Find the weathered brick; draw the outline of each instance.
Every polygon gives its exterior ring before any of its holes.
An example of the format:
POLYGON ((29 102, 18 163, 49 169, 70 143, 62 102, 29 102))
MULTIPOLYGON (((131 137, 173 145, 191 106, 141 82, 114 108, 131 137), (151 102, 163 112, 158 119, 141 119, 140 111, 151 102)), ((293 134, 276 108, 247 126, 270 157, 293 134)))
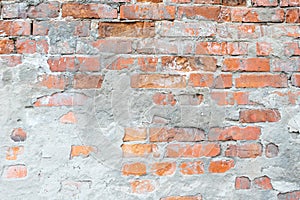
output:
POLYGON ((158 62, 158 58, 156 57, 152 57, 153 56, 149 57, 138 57, 137 62, 138 60, 138 66, 139 66, 141 71, 146 72, 155 72, 157 68, 158 62))
POLYGON ((17 160, 18 156, 22 154, 23 154, 24 150, 24 147, 22 146, 15 146, 13 147, 8 147, 6 151, 6 160, 17 160))
POLYGON ((296 190, 294 191, 283 193, 279 193, 278 196, 278 200, 298 200, 300 197, 300 190, 296 190))
POLYGON ((189 83, 187 83, 191 86, 196 87, 212 87, 214 84, 214 75, 210 73, 203 73, 201 74, 191 74, 190 76, 189 83))
POLYGON ((232 157, 249 158, 255 158, 262 155, 262 145, 258 143, 248 143, 250 144, 234 145, 229 145, 226 150, 225 152, 225 156, 232 157))
POLYGON ((195 128, 167 128, 162 127, 158 128, 150 128, 149 132, 150 136, 150 141, 153 142, 169 142, 173 141, 182 142, 190 142, 195 141, 193 142, 201 141, 205 140, 205 134, 203 130, 195 128))
POLYGON ((251 183, 250 179, 248 177, 242 176, 240 177, 236 177, 235 182, 235 189, 238 190, 250 189, 251 183))
POLYGON ((195 161, 191 162, 182 162, 179 167, 180 167, 180 173, 184 175, 193 175, 204 174, 204 163, 201 161, 195 161))
POLYGON ((110 19, 117 18, 117 9, 113 9, 112 7, 108 5, 92 3, 88 4, 71 3, 67 3, 62 5, 62 17, 66 17, 70 16, 74 18, 80 18, 97 19, 106 18, 110 19))
POLYGON ((266 7, 274 7, 278 6, 278 1, 270 0, 252 0, 252 5, 256 7, 261 7, 259 6, 266 7))
POLYGON ((141 194, 153 192, 155 190, 155 186, 152 180, 135 180, 130 182, 132 191, 134 193, 141 194))
POLYGON ((285 19, 285 13, 283 9, 265 9, 247 8, 232 8, 231 13, 231 20, 234 22, 255 22, 253 23, 262 22, 283 22, 285 19))
POLYGON ((202 196, 200 195, 196 195, 194 196, 173 196, 161 198, 160 200, 202 200, 202 196))
POLYGON ((232 86, 232 74, 220 74, 215 78, 214 83, 214 88, 223 89, 227 88, 231 88, 232 86))
POLYGON ((287 76, 283 74, 242 74, 237 78, 235 80, 235 86, 238 88, 260 88, 267 87, 282 88, 287 87, 287 76))
POLYGON ((138 162, 136 163, 132 163, 124 164, 122 168, 122 174, 126 176, 132 175, 137 176, 147 175, 146 174, 146 165, 143 163, 138 162))
POLYGON ((178 95, 178 98, 177 98, 181 106, 182 105, 186 105, 195 106, 199 105, 203 102, 204 98, 204 95, 203 94, 199 94, 195 93, 197 94, 184 94, 178 95))
POLYGON ((253 180, 253 181, 254 186, 256 186, 262 189, 267 190, 273 190, 273 187, 271 183, 271 179, 270 178, 266 176, 261 176, 263 177, 258 177, 253 180))
POLYGON ((300 2, 297 0, 282 0, 280 1, 280 5, 281 7, 285 7, 290 6, 288 7, 295 6, 300 6, 300 2))
POLYGON ((192 158, 203 157, 212 157, 216 156, 220 154, 220 145, 215 143, 205 143, 199 144, 198 143, 193 145, 187 144, 168 144, 166 148, 166 157, 176 158, 179 157, 187 157, 192 158))
POLYGON ((74 145, 71 146, 70 159, 71 159, 75 157, 80 157, 78 156, 85 158, 89 156, 92 152, 96 152, 97 151, 95 147, 91 146, 74 145))
POLYGON ((300 74, 296 73, 295 72, 292 76, 292 85, 297 86, 295 87, 300 87, 300 74))
POLYGON ((120 39, 100 39, 95 41, 87 39, 82 39, 77 42, 76 49, 76 53, 81 54, 94 54, 98 55, 102 53, 110 53, 123 54, 127 54, 132 52, 132 41, 128 40, 120 39))
POLYGON ((115 70, 130 69, 130 67, 132 67, 135 61, 135 59, 130 57, 131 58, 120 56, 115 57, 117 58, 113 58, 113 59, 108 61, 108 58, 107 60, 103 60, 107 62, 106 67, 106 68, 111 70, 115 70))
POLYGON ((222 71, 236 71, 261 72, 265 72, 270 71, 270 60, 266 58, 249 58, 245 59, 237 58, 226 58, 225 60, 224 58, 223 64, 222 71))
POLYGON ((175 6, 166 6, 162 4, 140 4, 136 5, 122 5, 120 8, 120 19, 121 19, 144 20, 148 19, 151 20, 171 20, 175 19, 175 15, 176 9, 175 11, 175 6))
POLYGON ((101 88, 102 83, 103 81, 103 77, 100 75, 96 75, 80 74, 76 74, 74 77, 73 87, 76 89, 92 89, 101 88))
POLYGON ((294 8, 296 9, 288 9, 286 12, 286 22, 289 23, 299 23, 300 21, 300 9, 294 8))
POLYGON ((154 163, 151 168, 152 173, 156 175, 161 176, 173 175, 175 173, 176 167, 176 163, 174 162, 157 162, 159 163, 154 163))
POLYGON ((195 53, 198 55, 222 55, 227 54, 227 50, 226 48, 227 46, 226 42, 220 42, 222 43, 216 42, 200 42, 196 44, 196 49, 195 53))
POLYGON ((252 110, 244 110, 240 111, 240 122, 244 123, 248 123, 265 122, 276 122, 280 120, 281 119, 281 115, 279 111, 276 109, 254 109, 252 110))
POLYGON ((43 75, 38 78, 39 80, 39 85, 46 87, 50 89, 63 89, 67 86, 69 82, 69 78, 63 75, 43 75))
POLYGON ((273 59, 272 62, 272 70, 276 72, 292 72, 296 71, 296 72, 300 71, 300 57, 290 57, 292 58, 284 59, 273 59))
POLYGON ((88 97, 82 94, 76 93, 54 93, 53 95, 47 96, 43 96, 39 98, 34 102, 34 106, 38 107, 42 107, 47 106, 47 107, 58 106, 79 106, 84 105, 88 98, 88 97))
POLYGON ((186 86, 186 80, 185 76, 176 75, 154 74, 136 74, 131 77, 131 87, 134 88, 185 88, 186 86))
POLYGON ((158 105, 169 105, 174 106, 176 103, 177 102, 172 93, 167 93, 169 94, 163 93, 155 93, 153 96, 153 102, 158 105))
POLYGON ((79 69, 79 71, 86 72, 96 72, 100 71, 101 66, 100 61, 100 57, 98 56, 76 56, 76 60, 75 62, 78 67, 74 67, 79 69))
POLYGON ((49 49, 49 46, 47 40, 43 39, 36 39, 38 40, 30 39, 19 39, 16 41, 16 45, 17 53, 24 54, 35 54, 33 53, 47 54, 49 49))
POLYGON ((111 22, 107 23, 101 22, 99 24, 99 36, 102 37, 132 37, 136 38, 138 37, 143 38, 154 37, 155 35, 155 23, 151 22, 111 22))
POLYGON ((285 55, 290 56, 300 56, 300 47, 298 42, 288 42, 286 43, 285 44, 285 55))
MULTIPOLYGON (((136 49, 137 52, 141 54, 149 54, 153 55, 160 54, 178 54, 178 49, 179 44, 178 41, 172 41, 160 39, 151 39, 153 38, 149 39, 138 41, 136 49)), ((180 44, 184 46, 186 45, 188 46, 189 44, 182 43, 180 44)))
POLYGON ((1 12, 4 19, 21 18, 26 18, 27 16, 26 10, 28 9, 26 2, 22 2, 24 3, 18 3, 2 4, 2 12, 1 12))
POLYGON ((269 26, 267 30, 268 30, 268 36, 272 38, 276 38, 279 39, 283 37, 299 38, 300 36, 300 28, 299 26, 282 24, 277 24, 279 25, 269 26))
POLYGON ((257 42, 256 45, 256 54, 259 56, 269 56, 272 52, 273 51, 272 44, 267 42, 257 42))
POLYGON ((266 157, 271 158, 278 156, 279 150, 278 146, 272 143, 270 143, 266 145, 265 153, 266 157))
POLYGON ((221 106, 224 105, 244 105, 251 104, 249 101, 249 96, 248 92, 236 92, 218 91, 214 91, 212 92, 211 93, 211 97, 214 102, 221 106))
POLYGON ((0 35, 3 36, 26 36, 30 35, 31 31, 31 26, 30 21, 26 20, 7 21, 1 20, 0 23, 0 35))
POLYGON ((219 160, 215 161, 211 161, 209 165, 209 172, 214 173, 224 173, 229 170, 235 166, 234 161, 235 160, 219 160))
POLYGON ((13 52, 14 50, 14 41, 9 39, 0 39, 0 54, 9 54, 13 52))
POLYGON ((25 141, 27 137, 27 133, 21 128, 15 128, 14 130, 13 128, 12 134, 11 132, 10 138, 15 142, 25 141))
POLYGON ((34 6, 30 6, 27 12, 27 16, 30 18, 39 19, 44 19, 55 18, 59 16, 60 8, 60 3, 58 2, 53 1, 45 3, 41 3, 39 4, 34 6))
POLYGON ((4 171, 3 172, 2 177, 6 179, 14 179, 23 178, 27 177, 28 171, 27 172, 27 167, 24 165, 19 164, 17 165, 13 165, 4 167, 4 171))
POLYGON ((20 55, 0 55, 0 65, 4 67, 6 66, 7 67, 14 67, 22 63, 22 56, 20 55))
POLYGON ((208 135, 208 140, 214 141, 215 140, 219 140, 223 141, 230 140, 258 140, 261 133, 261 131, 259 127, 245 127, 231 126, 233 127, 219 128, 211 128, 208 135))
POLYGON ((207 20, 218 21, 221 9, 219 8, 221 7, 205 6, 183 6, 185 7, 182 6, 178 7, 178 12, 177 17, 180 21, 181 20, 185 18, 189 19, 202 20, 207 20))
POLYGON ((71 111, 67 113, 60 117, 59 121, 61 122, 59 123, 68 124, 73 124, 77 123, 77 119, 75 113, 71 111))
POLYGON ((124 130, 125 132, 123 140, 124 142, 129 141, 142 141, 146 139, 147 135, 147 130, 144 128, 136 128, 126 127, 124 130))
POLYGON ((56 72, 60 72, 71 71, 73 72, 78 70, 78 66, 76 65, 75 67, 75 57, 73 56, 51 56, 50 58, 49 56, 48 63, 51 71, 56 72))
POLYGON ((124 144, 120 147, 122 147, 123 155, 125 157, 134 157, 138 156, 139 157, 146 156, 152 153, 154 149, 155 147, 156 149, 156 145, 152 144, 124 144))

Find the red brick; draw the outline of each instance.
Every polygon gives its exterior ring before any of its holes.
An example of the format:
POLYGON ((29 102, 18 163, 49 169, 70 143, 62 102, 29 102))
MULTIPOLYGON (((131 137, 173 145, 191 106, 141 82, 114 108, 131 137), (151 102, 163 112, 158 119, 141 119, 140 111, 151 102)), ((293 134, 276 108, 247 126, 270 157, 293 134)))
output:
POLYGON ((228 42, 227 45, 226 50, 227 48, 227 54, 230 55, 235 55, 233 56, 240 55, 247 55, 248 53, 248 43, 246 42, 228 42))
POLYGON ((250 189, 251 183, 250 179, 247 177, 242 176, 240 177, 236 177, 235 182, 235 189, 238 190, 250 189))
POLYGON ((156 175, 161 176, 173 175, 175 173, 176 167, 176 163, 174 162, 158 162, 160 163, 155 163, 153 164, 151 169, 152 173, 156 175))
POLYGON ((172 93, 164 94, 166 93, 155 93, 153 96, 153 102, 158 105, 169 105, 174 106, 176 103, 177 102, 172 93))
POLYGON ((272 44, 267 42, 257 42, 256 45, 256 54, 259 56, 269 56, 272 52, 273 51, 272 44))
POLYGON ((201 70, 204 71, 216 71, 217 63, 217 59, 213 57, 206 56, 198 57, 192 57, 174 56, 164 56, 160 59, 162 59, 162 65, 163 69, 167 71, 174 70, 182 72, 197 71, 201 70))
POLYGON ((259 72, 263 72, 270 71, 270 60, 266 58, 249 58, 245 59, 239 58, 225 58, 223 64, 222 70, 225 71, 238 71, 259 72))
POLYGON ((12 165, 10 166, 6 166, 4 169, 3 174, 2 176, 7 179, 12 179, 25 178, 27 176, 28 170, 27 172, 27 167, 24 165, 12 165))
POLYGON ((217 140, 225 141, 230 140, 258 140, 260 136, 261 132, 260 128, 258 127, 246 127, 230 126, 232 127, 220 128, 211 128, 208 135, 208 140, 212 140, 210 141, 217 140))
POLYGON ((96 75, 80 74, 76 74, 74 77, 74 83, 73 81, 74 86, 72 86, 76 89, 92 89, 101 88, 103 80, 103 77, 100 75, 96 75))
POLYGON ((234 145, 229 145, 225 152, 225 156, 232 157, 249 158, 255 158, 262 155, 262 145, 258 143, 248 143, 250 144, 234 145))
POLYGON ((99 36, 102 37, 131 37, 138 38, 136 37, 145 38, 154 37, 155 35, 155 23, 151 22, 111 22, 107 23, 103 22, 99 22, 99 36))
POLYGON ((123 155, 125 157, 141 157, 146 156, 152 153, 153 151, 156 147, 156 145, 152 144, 124 144, 120 147, 122 147, 123 155))
POLYGON ((287 76, 283 74, 242 74, 237 78, 235 80, 235 86, 238 88, 260 88, 267 87, 282 88, 287 87, 287 76))
POLYGON ((0 65, 4 67, 5 66, 10 67, 14 67, 22 63, 22 56, 20 55, 0 55, 0 65))
POLYGON ((292 85, 298 87, 300 87, 300 74, 296 73, 295 72, 292 76, 292 85))
POLYGON ((288 9, 286 12, 286 22, 289 23, 299 23, 300 21, 300 9, 288 9))
POLYGON ((243 25, 233 26, 233 30, 229 30, 229 31, 233 31, 236 30, 238 34, 238 38, 241 39, 255 39, 263 36, 264 32, 263 33, 263 29, 261 25, 250 25, 247 24, 243 25))
POLYGON ((210 73, 211 74, 205 73, 201 73, 203 74, 190 74, 189 84, 188 82, 188 84, 193 87, 213 87, 214 83, 214 75, 210 73))
POLYGON ((120 56, 116 56, 118 57, 111 62, 110 60, 106 66, 106 68, 111 70, 115 70, 130 69, 130 67, 132 67, 135 61, 135 59, 133 58, 129 58, 120 56))
POLYGON ((100 60, 99 56, 77 56, 76 59, 77 62, 76 62, 79 66, 79 70, 83 72, 96 72, 100 71, 101 66, 100 61, 100 60))
MULTIPOLYGON (((222 5, 231 6, 245 6, 246 4, 246 0, 223 0, 221 1, 222 5)), ((219 0, 217 0, 218 3, 219 0)))
POLYGON ((215 78, 214 83, 214 88, 223 89, 227 88, 231 88, 232 86, 232 74, 220 74, 215 78))
POLYGON ((281 115, 279 111, 275 109, 254 109, 252 110, 244 110, 240 111, 240 122, 244 123, 248 123, 265 122, 276 122, 280 120, 281 119, 281 115))
POLYGON ((32 39, 19 39, 16 41, 16 45, 17 53, 23 54, 27 54, 42 53, 47 54, 49 49, 48 43, 47 40, 43 39, 34 40, 32 39))
POLYGON ((207 20, 218 21, 221 9, 219 8, 221 7, 216 7, 210 6, 212 7, 206 6, 185 6, 183 7, 178 7, 178 11, 177 18, 180 20, 184 18, 191 19, 203 20, 207 20))
POLYGON ((197 195, 195 196, 173 196, 161 198, 160 200, 202 200, 202 196, 201 195, 197 195))
POLYGON ((266 176, 262 176, 262 177, 255 178, 253 181, 253 184, 258 187, 265 190, 273 190, 272 183, 271 185, 271 180, 270 178, 266 176))
POLYGON ((69 112, 60 117, 60 120, 59 118, 60 123, 69 124, 73 124, 77 123, 77 119, 75 114, 73 113, 75 112, 69 112))
POLYGON ((216 161, 211 161, 209 165, 209 172, 214 173, 224 173, 229 170, 235 166, 234 161, 235 160, 220 160, 216 161))
POLYGON ((266 145, 265 153, 266 157, 271 158, 278 156, 279 150, 278 146, 272 143, 270 143, 266 145))
POLYGON ((132 163, 124 164, 122 170, 122 174, 126 176, 132 175, 137 176, 147 175, 146 174, 146 165, 143 163, 138 162, 136 163, 132 163))
POLYGON ((124 142, 129 141, 142 141, 146 139, 147 135, 147 130, 144 128, 134 128, 126 127, 124 131, 125 131, 124 137, 123 140, 124 142))
POLYGON ((300 56, 300 47, 298 42, 287 42, 289 43, 285 43, 285 55, 290 56, 300 56))
POLYGON ((144 2, 157 3, 161 3, 164 1, 162 0, 137 0, 137 2, 146 3, 144 2))
POLYGON ((201 161, 194 161, 192 162, 184 162, 180 164, 180 173, 184 175, 193 175, 204 174, 204 163, 201 161))
POLYGON ((297 0, 281 0, 280 2, 280 6, 283 7, 284 7, 291 6, 289 7, 294 6, 300 6, 300 2, 297 0))
POLYGON ((82 18, 97 19, 106 18, 108 19, 117 18, 117 9, 114 9, 108 5, 91 3, 89 4, 69 3, 67 3, 62 5, 62 17, 66 17, 70 16, 74 18, 82 18))
POLYGON ((299 200, 300 198, 300 190, 296 190, 298 191, 294 191, 283 193, 279 193, 278 196, 278 200, 299 200))
POLYGON ((231 13, 231 20, 234 22, 283 22, 285 18, 285 13, 283 9, 270 9, 267 11, 263 9, 249 8, 242 8, 238 7, 236 8, 232 8, 231 13), (268 17, 265 17, 266 13, 268 14, 268 17))
POLYGON ((46 87, 50 89, 61 89, 61 90, 65 88, 69 83, 69 78, 63 75, 41 75, 43 76, 39 77, 40 83, 38 83, 42 86, 46 87))
POLYGON ((146 72, 155 72, 157 68, 158 62, 158 58, 154 57, 139 57, 138 60, 138 66, 139 66, 141 71, 146 72))
POLYGON ((13 40, 5 39, 0 39, 0 54, 9 54, 13 52, 14 50, 14 42, 13 40))
POLYGON ((278 6, 278 2, 277 1, 269 0, 252 0, 252 5, 256 7, 261 7, 259 6, 266 7, 274 7, 278 6))
POLYGON ((195 141, 193 142, 201 141, 205 140, 205 134, 203 130, 195 128, 167 128, 161 127, 159 128, 150 128, 150 142, 169 142, 173 141, 182 142, 190 142, 195 141))
POLYGON ((11 139, 15 142, 25 141, 27 137, 27 133, 21 128, 15 128, 12 132, 10 136, 11 139))
POLYGON ((122 5, 120 8, 120 19, 145 20, 147 19, 152 20, 171 20, 175 19, 175 14, 176 10, 175 6, 166 6, 162 4, 140 4, 136 5, 122 5))
POLYGON ((216 42, 198 42, 200 43, 196 44, 196 54, 207 55, 223 55, 227 54, 226 45, 227 45, 226 42, 220 42, 222 43, 216 42))
MULTIPOLYGON (((220 4, 223 2, 220 0, 195 0, 194 3, 195 4, 220 4)), ((227 0, 223 0, 225 1, 227 0)))
POLYGON ((27 16, 30 18, 38 19, 42 19, 55 18, 59 16, 60 8, 60 4, 59 2, 51 1, 53 2, 41 3, 39 4, 34 6, 30 6, 27 12, 27 16))
POLYGON ((218 91, 213 91, 212 93, 211 91, 211 96, 212 100, 216 102, 217 104, 221 106, 226 105, 245 105, 250 104, 249 99, 248 100, 249 95, 248 92, 236 92, 218 91))
POLYGON ((73 72, 78 70, 77 66, 75 66, 75 57, 71 56, 63 56, 59 57, 57 55, 56 57, 52 56, 54 57, 49 57, 48 61, 49 67, 50 65, 50 70, 54 72, 62 72, 69 71, 73 72))
POLYGON ((134 88, 185 88, 186 86, 186 80, 185 76, 176 75, 160 74, 136 74, 131 77, 131 87, 134 88))
POLYGON ((27 5, 24 1, 24 3, 18 3, 14 2, 16 3, 6 4, 2 4, 2 14, 4 19, 19 18, 26 18, 27 16, 26 10, 28 9, 27 5))
POLYGON ((0 21, 0 35, 3 36, 26 36, 30 35, 31 30, 31 26, 30 21, 21 20, 19 21, 0 21))
POLYGON ((42 107, 47 106, 47 107, 58 106, 80 106, 85 104, 88 98, 88 97, 82 94, 76 93, 54 93, 53 95, 47 96, 43 96, 39 98, 38 98, 36 102, 34 102, 34 106, 38 107, 42 107))
POLYGON ((220 145, 215 143, 198 143, 193 145, 187 144, 168 144, 166 148, 166 157, 176 158, 179 157, 186 157, 191 158, 204 157, 202 156, 208 157, 212 157, 216 156, 220 154, 220 145))
POLYGON ((6 160, 17 160, 17 159, 20 154, 23 154, 24 150, 24 147, 22 146, 13 146, 15 147, 11 147, 7 148, 6 155, 6 160))
POLYGON ((132 191, 134 193, 141 194, 153 192, 155 190, 155 186, 152 180, 135 180, 130 182, 132 191))
POLYGON ((85 158, 89 156, 92 152, 96 152, 97 151, 95 147, 89 146, 76 145, 72 145, 71 149, 70 158, 71 159, 75 157, 81 157, 85 158))

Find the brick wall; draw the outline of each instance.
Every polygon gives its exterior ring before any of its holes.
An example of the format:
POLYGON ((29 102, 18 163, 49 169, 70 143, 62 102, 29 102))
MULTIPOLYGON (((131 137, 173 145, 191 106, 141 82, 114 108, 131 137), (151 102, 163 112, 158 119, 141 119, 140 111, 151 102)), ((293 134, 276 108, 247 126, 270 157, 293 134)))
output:
POLYGON ((300 0, 102 0, 59 0, 55 1, 37 0, 1 0, 0 5, 0 112, 1 136, 0 167, 0 199, 148 199, 167 200, 264 199, 300 200, 300 124, 299 104, 300 88, 300 0))

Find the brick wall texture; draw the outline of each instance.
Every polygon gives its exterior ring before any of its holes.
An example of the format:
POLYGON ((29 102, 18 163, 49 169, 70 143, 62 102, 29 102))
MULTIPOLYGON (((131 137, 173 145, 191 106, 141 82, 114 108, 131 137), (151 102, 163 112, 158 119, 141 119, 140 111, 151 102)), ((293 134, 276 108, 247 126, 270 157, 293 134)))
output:
POLYGON ((52 0, 1 0, 0 6, 0 200, 36 199, 65 200, 215 200, 300 200, 300 1, 300 0, 52 0))

